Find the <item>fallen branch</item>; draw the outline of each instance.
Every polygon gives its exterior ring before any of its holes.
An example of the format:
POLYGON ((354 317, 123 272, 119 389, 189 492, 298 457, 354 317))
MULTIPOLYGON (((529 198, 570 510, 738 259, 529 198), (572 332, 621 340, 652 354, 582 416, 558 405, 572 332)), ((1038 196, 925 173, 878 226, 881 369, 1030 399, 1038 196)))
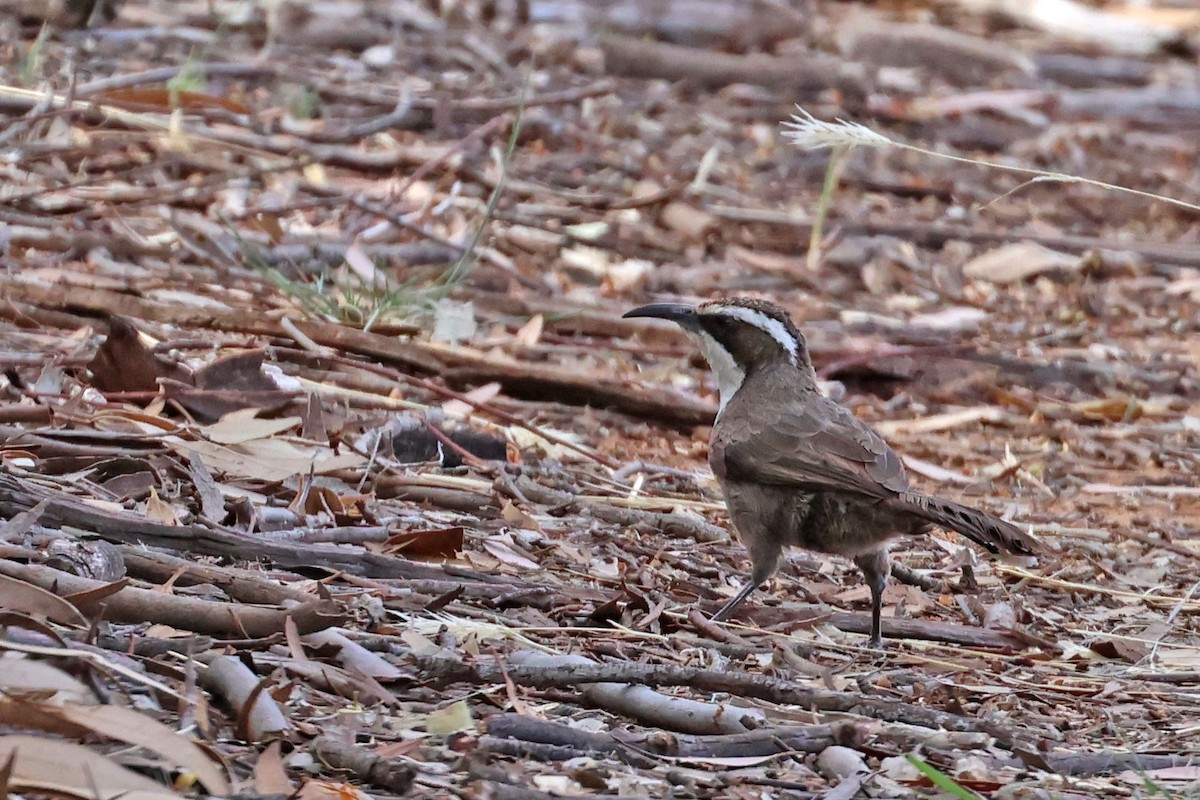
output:
POLYGON ((363 746, 326 735, 317 737, 312 743, 313 751, 319 760, 335 769, 348 771, 357 781, 399 794, 407 792, 414 780, 415 772, 410 765, 398 759, 376 755, 363 746))
POLYGON ((631 731, 622 727, 611 733, 589 732, 558 723, 512 713, 493 716, 487 720, 486 731, 492 737, 568 748, 577 755, 612 754, 644 762, 647 754, 675 759, 759 757, 792 752, 817 753, 834 744, 860 743, 863 732, 852 725, 799 725, 763 728, 744 733, 705 736, 670 733, 654 730, 631 731))
POLYGON ((806 688, 790 681, 752 673, 704 670, 699 668, 627 663, 568 663, 545 665, 510 663, 504 666, 482 663, 470 663, 443 656, 426 656, 404 653, 426 672, 426 680, 442 685, 458 682, 472 683, 504 683, 506 675, 517 684, 537 689, 576 688, 591 683, 634 683, 647 686, 685 686, 699 692, 722 692, 741 697, 752 697, 824 712, 850 713, 882 720, 900 722, 934 729, 941 728, 956 731, 981 731, 993 736, 1002 747, 1011 748, 1017 733, 998 724, 901 702, 868 697, 853 693, 806 688))
POLYGON ((736 83, 741 83, 799 92, 818 93, 835 87, 851 95, 862 97, 865 93, 864 71, 860 66, 829 57, 792 55, 780 57, 758 53, 745 55, 729 54, 622 36, 611 35, 601 38, 600 45, 604 53, 606 72, 627 77, 691 81, 706 87, 717 88, 736 83))
MULTIPOLYGON (((12 517, 44 500, 49 500, 39 521, 46 527, 73 527, 114 542, 188 551, 199 554, 238 558, 250 561, 266 558, 282 567, 308 567, 319 565, 332 571, 340 570, 365 577, 394 578, 446 579, 447 573, 443 568, 414 563, 395 557, 345 547, 274 542, 217 526, 169 525, 154 523, 139 515, 125 512, 108 512, 85 504, 65 494, 54 493, 0 472, 0 516, 12 517)), ((459 576, 465 580, 493 581, 489 576, 473 573, 459 576)))
POLYGON ((291 618, 302 633, 310 633, 341 624, 347 617, 340 605, 331 601, 318 601, 290 608, 270 608, 209 601, 128 586, 112 591, 114 584, 83 578, 40 565, 0 561, 0 574, 19 579, 70 599, 84 614, 94 618, 101 617, 113 622, 153 623, 215 636, 259 638, 283 631, 287 619, 291 618))

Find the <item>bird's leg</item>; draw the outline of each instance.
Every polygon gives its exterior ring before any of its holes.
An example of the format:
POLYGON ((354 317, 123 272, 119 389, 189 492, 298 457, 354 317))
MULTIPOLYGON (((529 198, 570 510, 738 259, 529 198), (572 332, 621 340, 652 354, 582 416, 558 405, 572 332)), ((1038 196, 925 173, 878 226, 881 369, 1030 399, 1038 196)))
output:
POLYGON ((882 594, 883 590, 886 585, 889 569, 888 559, 886 551, 882 549, 868 553, 864 553, 854 557, 854 561, 862 572, 870 589, 872 602, 871 626, 867 646, 871 648, 879 649, 883 647, 881 628, 882 594))
POLYGON ((766 582, 774 573, 777 567, 782 549, 782 541, 768 535, 744 539, 751 556, 752 570, 750 579, 731 600, 726 603, 716 614, 711 617, 711 621, 720 622, 726 620, 739 605, 760 585, 766 582))
POLYGON ((718 622, 726 620, 739 605, 757 588, 758 582, 752 577, 739 591, 736 595, 711 617, 711 621, 718 622))

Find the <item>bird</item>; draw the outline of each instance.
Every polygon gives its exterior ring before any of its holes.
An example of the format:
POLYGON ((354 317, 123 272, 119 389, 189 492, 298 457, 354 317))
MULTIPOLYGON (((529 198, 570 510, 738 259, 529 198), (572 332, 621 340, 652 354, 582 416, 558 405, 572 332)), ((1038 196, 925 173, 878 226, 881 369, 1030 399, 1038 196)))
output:
POLYGON ((775 574, 785 547, 795 546, 812 552, 850 557, 871 589, 871 620, 868 647, 882 648, 881 622, 882 596, 890 569, 888 543, 897 537, 924 535, 936 527, 955 531, 990 552, 1034 555, 1044 551, 1039 541, 1014 524, 979 510, 912 490, 900 457, 875 430, 821 392, 804 337, 783 307, 757 298, 726 298, 697 304, 657 303, 637 307, 622 315, 626 318, 657 318, 675 322, 693 339, 715 375, 719 393, 719 410, 709 438, 709 463, 722 489, 730 520, 751 561, 750 580, 711 618, 723 622, 756 588, 775 574))

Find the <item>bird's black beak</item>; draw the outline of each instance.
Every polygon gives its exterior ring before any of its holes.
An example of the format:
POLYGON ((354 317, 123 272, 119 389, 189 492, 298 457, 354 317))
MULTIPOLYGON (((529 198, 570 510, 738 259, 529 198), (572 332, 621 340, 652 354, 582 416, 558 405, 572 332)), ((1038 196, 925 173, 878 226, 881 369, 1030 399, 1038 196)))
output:
POLYGON ((693 306, 675 303, 655 303, 638 307, 623 314, 623 318, 637 318, 637 317, 666 319, 686 327, 695 324, 696 312, 693 306))

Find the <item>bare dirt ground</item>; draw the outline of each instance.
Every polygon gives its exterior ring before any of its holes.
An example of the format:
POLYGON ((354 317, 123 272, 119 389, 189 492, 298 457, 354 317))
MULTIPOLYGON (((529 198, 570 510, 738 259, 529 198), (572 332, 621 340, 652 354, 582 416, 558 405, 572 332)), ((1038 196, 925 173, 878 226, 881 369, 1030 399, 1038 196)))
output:
POLYGON ((214 2, 128 1, 80 28, 69 4, 4 4, 0 126, 0 785, 7 794, 113 798, 198 794, 532 798, 586 794, 633 797, 1196 797, 1200 772, 1200 250, 1198 209, 1081 183, 1025 182, 1028 176, 884 146, 835 155, 837 179, 821 219, 831 151, 801 151, 780 135, 794 104, 931 150, 1098 180, 1195 203, 1200 196, 1200 18, 1188 5, 1086 7, 1082 22, 1036 15, 1041 3, 627 2, 614 3, 214 2), (917 486, 1027 524, 1055 552, 1034 562, 990 561, 947 534, 894 546, 907 578, 887 588, 884 655, 863 648, 869 595, 852 564, 801 552, 724 627, 706 618, 739 587, 747 568, 704 458, 716 387, 688 342, 670 327, 619 318, 638 302, 730 295, 768 296, 795 314, 827 386, 903 453, 917 486))

